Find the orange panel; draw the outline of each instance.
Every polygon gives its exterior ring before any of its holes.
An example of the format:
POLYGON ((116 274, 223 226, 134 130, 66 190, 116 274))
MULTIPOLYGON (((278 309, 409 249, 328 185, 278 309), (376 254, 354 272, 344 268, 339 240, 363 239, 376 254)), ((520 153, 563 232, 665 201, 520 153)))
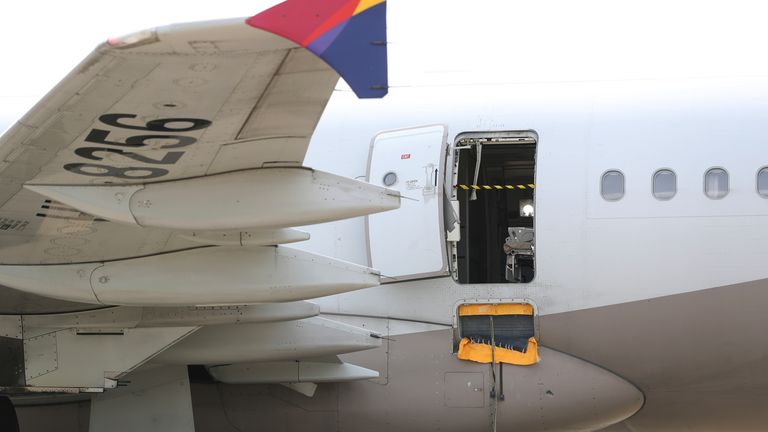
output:
POLYGON ((539 362, 538 349, 538 344, 534 337, 530 337, 528 341, 526 352, 522 353, 518 351, 497 347, 493 347, 487 344, 472 343, 468 338, 464 338, 460 341, 458 354, 458 358, 462 360, 467 360, 482 363, 491 363, 492 359, 497 363, 503 363, 517 365, 532 365, 539 362))
POLYGON ((529 304, 523 304, 516 303, 512 304, 467 304, 459 306, 459 316, 465 316, 490 315, 533 315, 533 306, 529 304))

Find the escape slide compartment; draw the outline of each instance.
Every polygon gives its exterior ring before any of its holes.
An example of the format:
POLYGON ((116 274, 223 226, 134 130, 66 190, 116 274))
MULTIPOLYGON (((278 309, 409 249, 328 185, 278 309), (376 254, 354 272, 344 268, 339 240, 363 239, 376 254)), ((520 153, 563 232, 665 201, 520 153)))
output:
POLYGON ((534 314, 534 309, 532 305, 524 303, 502 303, 500 304, 461 304, 458 309, 458 323, 457 334, 458 338, 457 357, 461 360, 465 360, 483 363, 503 363, 524 366, 539 363, 538 344, 535 337, 534 314))

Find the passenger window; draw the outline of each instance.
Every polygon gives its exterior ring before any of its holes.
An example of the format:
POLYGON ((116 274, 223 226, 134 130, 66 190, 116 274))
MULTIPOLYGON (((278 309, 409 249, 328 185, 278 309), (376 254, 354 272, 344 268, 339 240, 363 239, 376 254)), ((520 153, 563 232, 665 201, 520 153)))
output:
POLYGON ((758 172, 757 179, 757 190, 760 195, 765 198, 768 198, 768 167, 762 169, 758 172))
POLYGON ((706 196, 712 199, 720 199, 726 196, 729 192, 729 179, 728 174, 724 169, 718 168, 713 168, 706 172, 704 189, 706 196))
POLYGON ((601 180, 601 194, 604 199, 610 201, 618 201, 623 197, 625 192, 624 181, 624 176, 620 171, 612 170, 604 173, 601 180))
POLYGON ((660 200, 669 200, 675 196, 677 187, 676 182, 676 174, 672 171, 667 169, 663 169, 658 171, 654 174, 653 181, 653 193, 654 197, 660 200))

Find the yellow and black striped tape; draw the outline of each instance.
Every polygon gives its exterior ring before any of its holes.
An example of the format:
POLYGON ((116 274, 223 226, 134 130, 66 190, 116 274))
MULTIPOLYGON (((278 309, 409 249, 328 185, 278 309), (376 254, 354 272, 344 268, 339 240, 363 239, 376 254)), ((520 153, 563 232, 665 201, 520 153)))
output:
POLYGON ((465 190, 493 190, 516 189, 523 189, 521 190, 530 189, 535 189, 535 184, 527 184, 505 185, 468 185, 460 184, 455 187, 465 190))

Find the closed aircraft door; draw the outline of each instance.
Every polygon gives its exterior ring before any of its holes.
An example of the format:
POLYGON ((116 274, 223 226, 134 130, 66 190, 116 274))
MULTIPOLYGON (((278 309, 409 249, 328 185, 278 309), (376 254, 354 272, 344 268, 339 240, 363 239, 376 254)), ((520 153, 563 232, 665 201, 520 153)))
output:
POLYGON ((370 183, 399 191, 402 196, 400 209, 367 216, 369 256, 371 266, 382 272, 383 282, 389 281, 388 276, 400 280, 448 274, 443 229, 442 206, 444 198, 443 187, 443 171, 447 141, 447 129, 443 124, 383 132, 377 135, 372 142, 369 158, 368 179, 370 183))

